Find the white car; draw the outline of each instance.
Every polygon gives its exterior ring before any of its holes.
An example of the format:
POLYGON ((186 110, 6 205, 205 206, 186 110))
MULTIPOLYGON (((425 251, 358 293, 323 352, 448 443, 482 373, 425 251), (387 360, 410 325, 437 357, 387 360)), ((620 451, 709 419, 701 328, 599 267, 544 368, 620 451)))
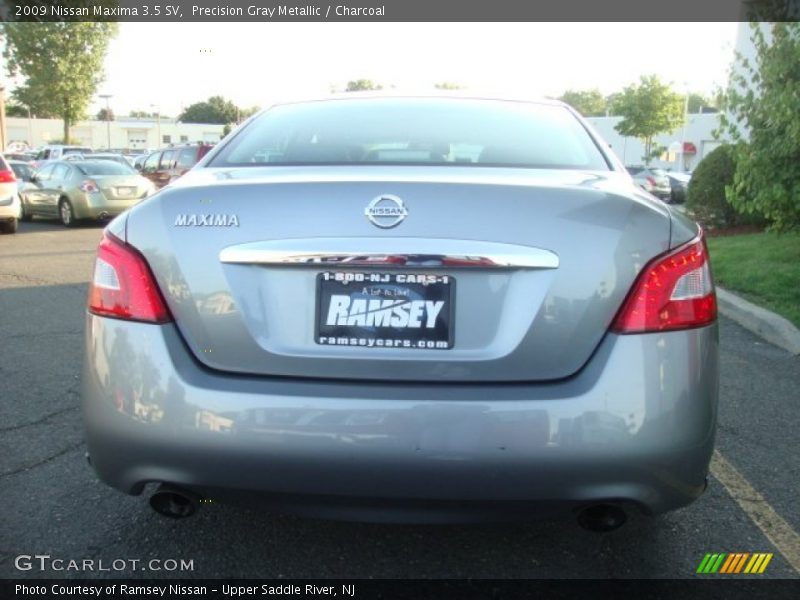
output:
POLYGON ((18 184, 16 176, 8 163, 2 155, 0 155, 0 232, 5 233, 12 233, 16 232, 20 213, 20 203, 18 191, 18 184))

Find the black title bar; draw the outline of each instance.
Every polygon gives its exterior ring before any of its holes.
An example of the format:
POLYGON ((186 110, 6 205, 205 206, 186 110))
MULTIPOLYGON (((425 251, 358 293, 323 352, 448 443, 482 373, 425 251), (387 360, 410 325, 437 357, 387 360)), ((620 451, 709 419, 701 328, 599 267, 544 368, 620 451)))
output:
MULTIPOLYGON (((738 21, 797 21, 800 17, 800 0, 475 0, 340 0, 336 1, 302 0, 295 3, 273 0, 0 0, 0 19, 10 21, 72 21, 193 22, 299 22, 307 21, 438 22, 598 21, 602 22, 679 21, 693 22, 738 21)), ((404 43, 402 38, 391 43, 404 43)))

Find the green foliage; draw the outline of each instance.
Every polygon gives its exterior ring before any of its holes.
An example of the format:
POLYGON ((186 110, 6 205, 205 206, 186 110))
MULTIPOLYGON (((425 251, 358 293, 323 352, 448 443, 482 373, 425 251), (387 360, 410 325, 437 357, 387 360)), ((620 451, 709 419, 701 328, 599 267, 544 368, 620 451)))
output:
POLYGON ((70 126, 84 117, 90 102, 103 78, 103 64, 110 39, 116 34, 118 24, 109 22, 48 22, 44 23, 3 23, 2 30, 5 46, 3 53, 6 63, 7 74, 12 77, 21 76, 26 80, 12 94, 13 99, 40 117, 57 115, 64 120, 64 138, 68 139, 70 126))
POLYGON ((360 91, 379 90, 383 89, 383 86, 372 81, 368 79, 360 79, 356 80, 348 81, 345 91, 347 92, 360 91))
POLYGON ((726 191, 729 202, 741 212, 766 216, 775 231, 786 231, 800 226, 800 116, 800 22, 782 22, 771 24, 753 24, 751 28, 756 54, 755 64, 737 54, 738 69, 732 71, 725 104, 727 112, 722 114, 721 131, 736 141, 736 171, 732 182, 726 191))
POLYGON ((458 90, 463 89, 466 87, 457 83, 444 81, 446 82, 435 83, 434 86, 436 89, 443 90, 458 90))
POLYGON ((738 215, 734 207, 729 204, 726 198, 725 188, 733 182, 736 165, 734 155, 734 147, 730 145, 721 145, 704 157, 695 170, 689 183, 685 206, 692 216, 708 227, 730 227, 738 224, 738 215))
POLYGON ((96 120, 101 121, 114 121, 115 117, 114 113, 112 109, 107 109, 104 107, 99 110, 96 116, 96 120))
POLYGON ((644 144, 645 150, 644 162, 648 165, 653 155, 653 138, 660 133, 673 131, 684 123, 684 97, 676 93, 667 85, 661 82, 656 75, 641 76, 639 84, 626 87, 617 97, 614 102, 614 112, 624 118, 614 127, 621 135, 639 138, 644 144))
POLYGON ((178 118, 181 122, 188 123, 203 123, 224 124, 237 122, 241 114, 241 110, 232 102, 220 96, 212 96, 206 101, 196 103, 191 105, 184 110, 178 118))
POLYGON ((5 105, 5 110, 6 116, 11 117, 27 117, 28 113, 27 108, 22 105, 15 103, 9 103, 5 105))
POLYGON ((558 99, 568 104, 574 108, 585 117, 605 116, 607 111, 608 104, 606 98, 595 88, 590 90, 568 90, 558 99))

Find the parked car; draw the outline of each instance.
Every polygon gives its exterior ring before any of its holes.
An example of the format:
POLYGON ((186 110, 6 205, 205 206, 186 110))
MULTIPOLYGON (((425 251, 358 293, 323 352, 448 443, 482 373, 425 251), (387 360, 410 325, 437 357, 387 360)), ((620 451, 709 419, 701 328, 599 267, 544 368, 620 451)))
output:
POLYGON ((631 175, 638 186, 662 200, 668 201, 671 196, 671 190, 670 183, 665 171, 655 168, 649 168, 641 166, 630 166, 625 168, 631 175))
POLYGON ((666 174, 669 180, 671 192, 670 197, 670 203, 685 203, 689 183, 691 179, 691 173, 686 173, 674 172, 668 171, 666 174))
POLYGON ((102 482, 136 495, 150 482, 162 484, 149 500, 162 515, 189 516, 205 497, 217 501, 239 494, 263 494, 271 506, 309 514, 361 519, 433 521, 525 517, 558 507, 575 512, 582 526, 602 531, 621 526, 630 510, 656 514, 687 505, 703 494, 713 449, 718 390, 716 302, 706 247, 698 226, 676 210, 637 189, 617 158, 577 113, 559 101, 519 102, 442 97, 352 97, 277 105, 254 117, 207 155, 190 172, 108 225, 99 248, 88 300, 82 396, 89 457, 102 482))
POLYGON ((43 166, 43 164, 49 161, 60 160, 71 154, 89 154, 93 152, 92 148, 85 146, 63 145, 48 145, 41 148, 35 158, 37 168, 43 166))
POLYGON ((18 225, 18 219, 20 215, 20 203, 18 191, 18 182, 14 171, 8 161, 0 154, 0 232, 5 233, 12 233, 16 232, 18 225))
POLYGON ((16 177, 17 181, 17 192, 20 199, 20 216, 22 216, 21 196, 34 185, 31 183, 34 172, 34 170, 30 163, 25 161, 13 160, 7 160, 8 165, 10 166, 16 177))
POLYGON ((177 146, 159 151, 149 155, 142 164, 141 174, 160 188, 170 183, 183 175, 188 171, 201 159, 206 155, 213 146, 208 144, 197 144, 193 145, 177 146))
POLYGON ((28 153, 21 153, 18 152, 14 153, 4 153, 6 160, 11 160, 20 161, 28 163, 34 162, 36 158, 36 154, 28 153))
POLYGON ((78 161, 58 161, 49 163, 33 174, 32 186, 22 193, 22 219, 29 220, 34 216, 59 218, 64 226, 71 227, 83 219, 104 219, 118 215, 139 202, 154 191, 154 186, 128 166, 113 161, 101 160, 82 160, 78 161))

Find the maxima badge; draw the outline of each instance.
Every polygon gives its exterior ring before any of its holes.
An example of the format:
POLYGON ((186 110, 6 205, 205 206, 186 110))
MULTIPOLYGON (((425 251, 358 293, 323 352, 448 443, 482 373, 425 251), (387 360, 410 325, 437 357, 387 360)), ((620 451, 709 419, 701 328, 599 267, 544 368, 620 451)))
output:
POLYGON ((391 228, 396 226, 402 222, 409 213, 403 202, 399 197, 392 195, 382 195, 373 199, 365 209, 365 215, 375 226, 382 228, 391 228))

